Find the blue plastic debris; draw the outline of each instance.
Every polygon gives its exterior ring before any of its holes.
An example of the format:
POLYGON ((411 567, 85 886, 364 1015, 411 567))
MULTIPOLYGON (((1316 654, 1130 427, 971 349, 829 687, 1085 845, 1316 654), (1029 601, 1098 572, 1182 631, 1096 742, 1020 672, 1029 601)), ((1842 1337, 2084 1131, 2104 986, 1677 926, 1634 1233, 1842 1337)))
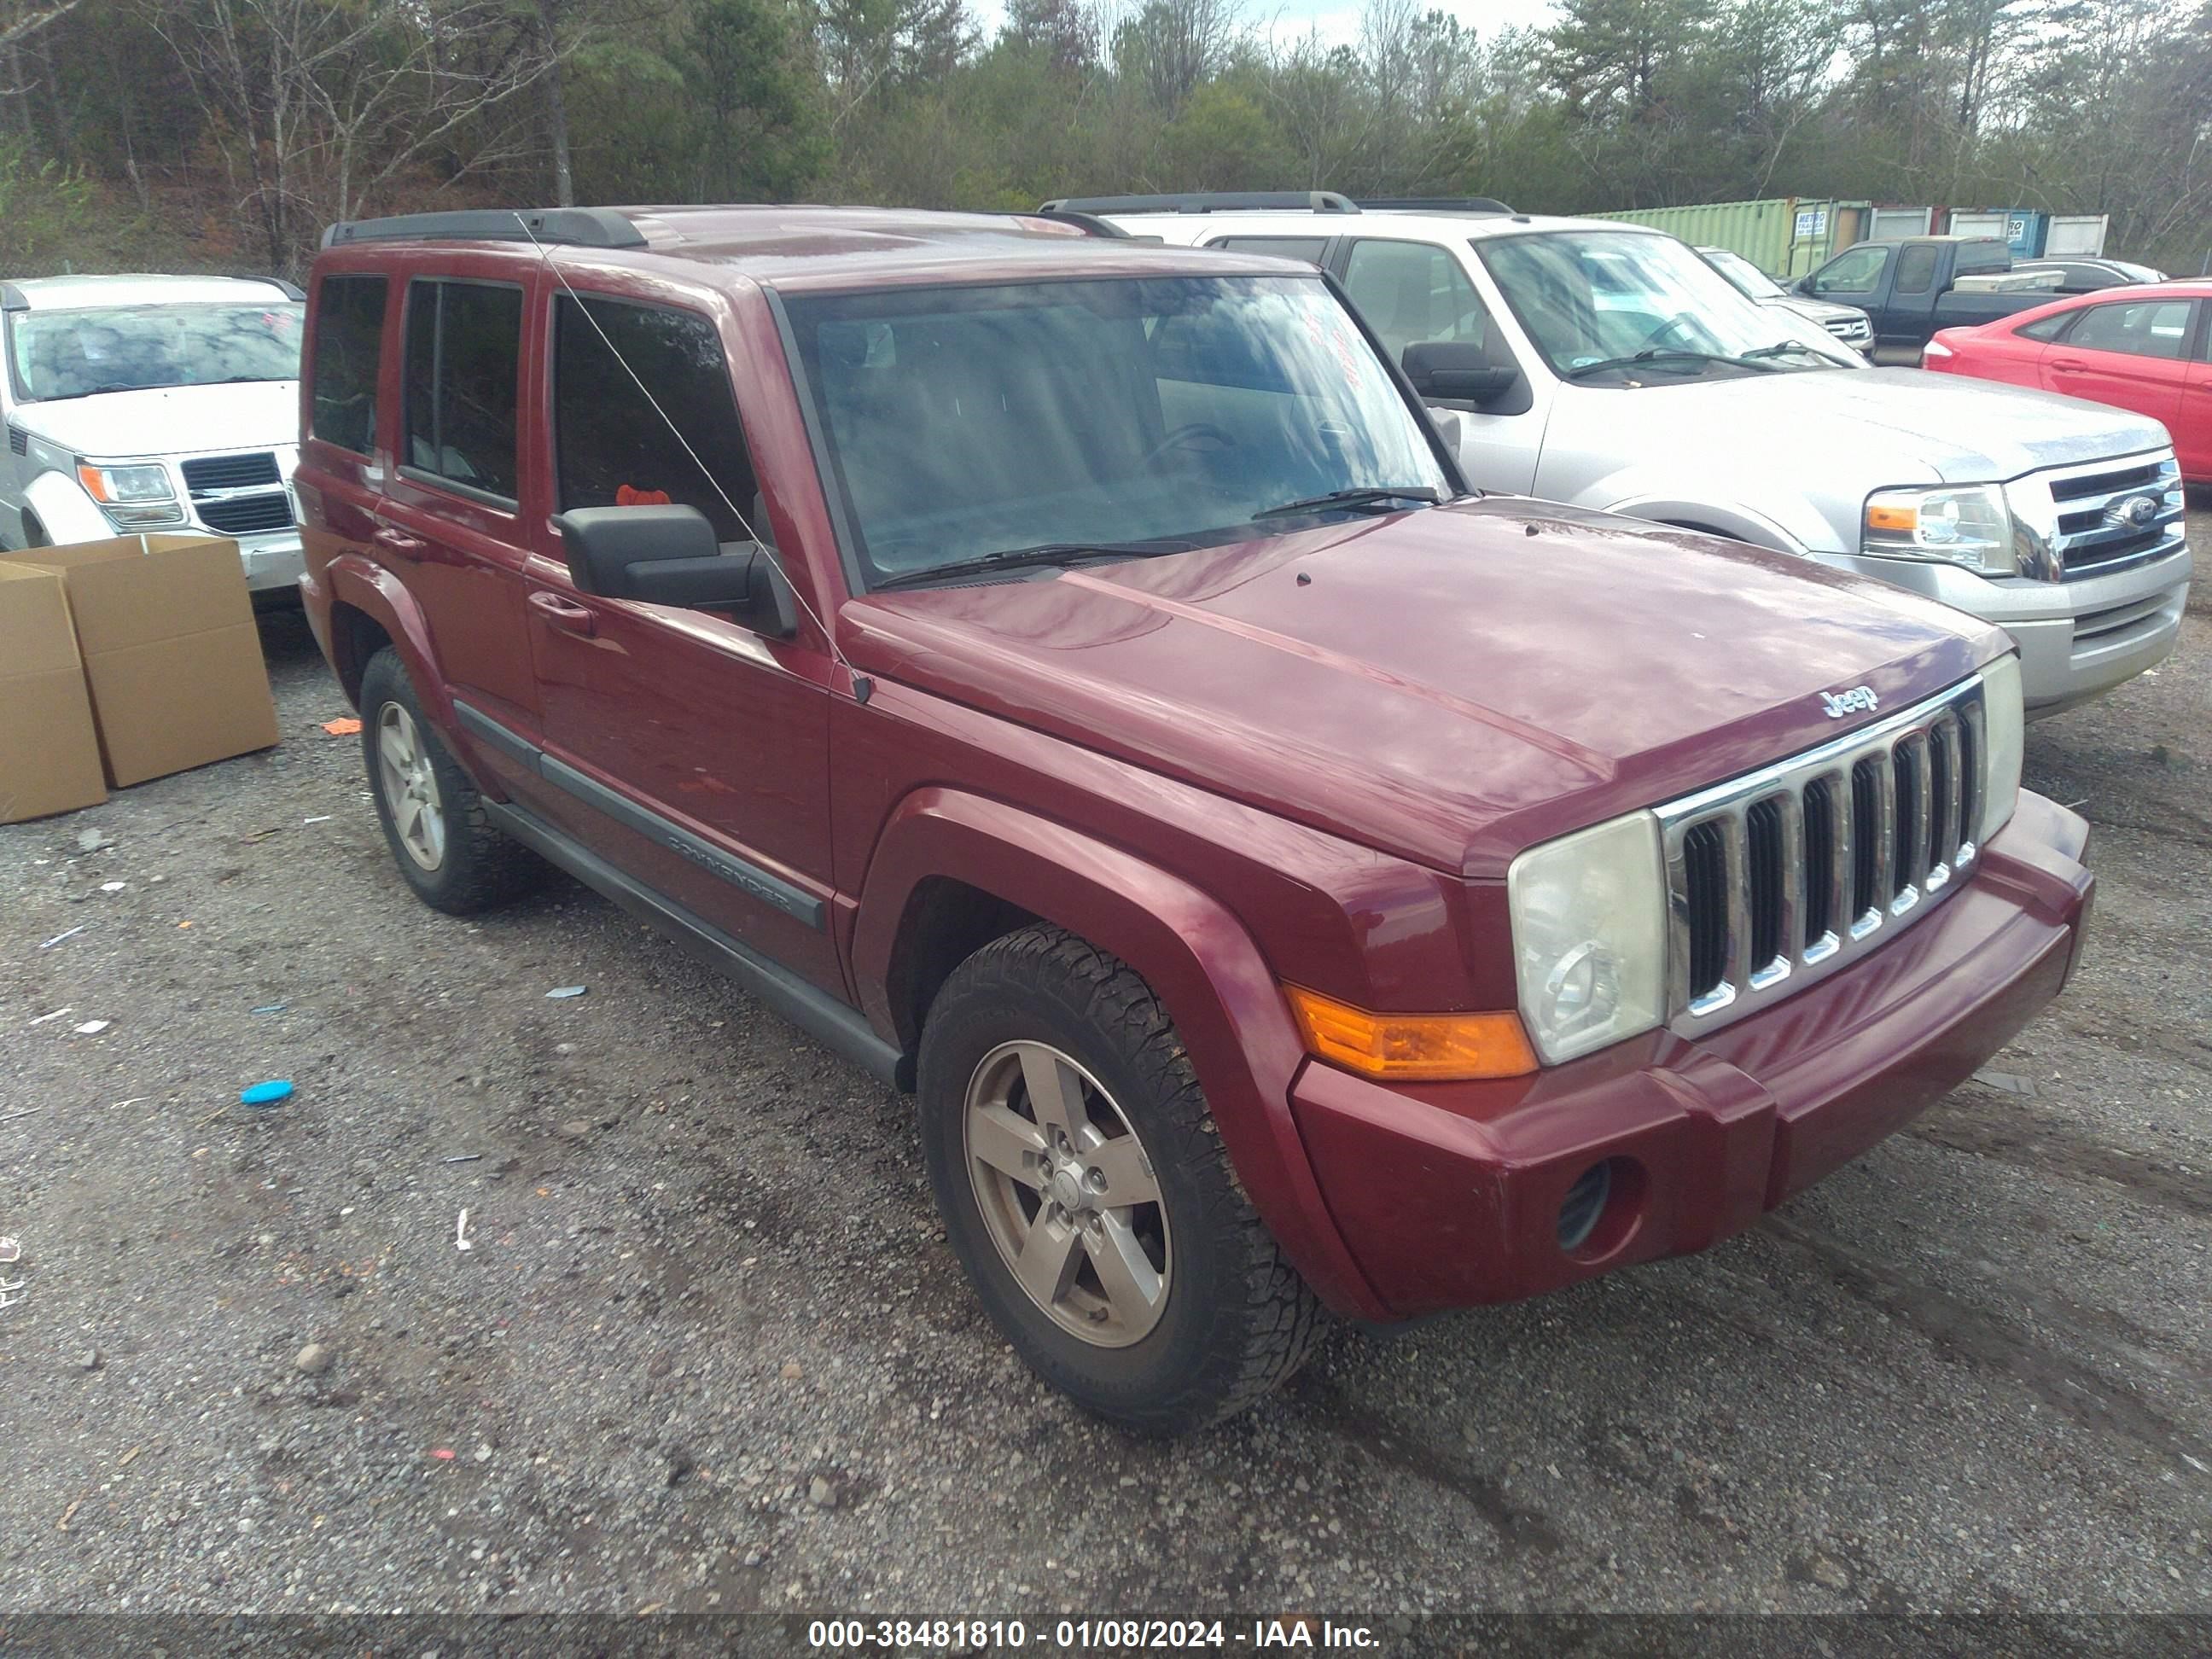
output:
POLYGON ((240 1099, 242 1104, 259 1107, 272 1106, 289 1097, 293 1093, 294 1085, 289 1080, 269 1080, 252 1085, 241 1091, 240 1099))

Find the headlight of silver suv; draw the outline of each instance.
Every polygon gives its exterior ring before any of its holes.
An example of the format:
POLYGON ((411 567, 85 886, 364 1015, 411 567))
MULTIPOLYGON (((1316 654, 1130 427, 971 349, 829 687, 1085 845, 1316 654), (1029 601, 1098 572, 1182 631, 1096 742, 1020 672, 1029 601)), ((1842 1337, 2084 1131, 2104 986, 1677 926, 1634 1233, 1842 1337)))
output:
POLYGON ((1993 485, 1881 490, 1869 497, 1863 511, 1861 550, 1863 555, 1949 562, 1989 575, 2017 574, 2011 514, 1999 487, 1993 485))
POLYGON ((1984 763, 1980 821, 1974 836, 1978 845, 1984 845, 2010 818, 2016 805, 2022 770, 2025 726, 2021 677, 2018 656, 2009 653, 1982 669, 1984 735, 1987 754, 1984 763))
POLYGON ((1659 826, 1652 814, 1641 811, 1534 848, 1514 859, 1507 878, 1521 1012, 1529 1036, 1547 1064, 1564 1061, 1651 1029, 1664 1019, 1667 945, 1665 890, 1659 826))
POLYGON ((76 470, 79 482, 117 526, 128 529, 183 523, 185 515, 181 506, 175 499, 167 468, 158 464, 104 465, 80 460, 76 470))

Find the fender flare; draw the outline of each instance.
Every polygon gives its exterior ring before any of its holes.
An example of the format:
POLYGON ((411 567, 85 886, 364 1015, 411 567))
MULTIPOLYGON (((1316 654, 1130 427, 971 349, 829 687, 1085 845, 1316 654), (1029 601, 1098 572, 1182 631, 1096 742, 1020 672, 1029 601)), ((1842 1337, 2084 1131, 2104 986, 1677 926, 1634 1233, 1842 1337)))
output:
POLYGON ((853 943, 854 972, 865 1009, 879 1030, 894 1029, 886 988, 908 897, 928 878, 953 878, 1076 933, 1126 962, 1161 996, 1192 1059, 1236 1174, 1287 1257, 1331 1310, 1354 1317, 1383 1321, 1391 1316, 1351 1256, 1328 1210, 1291 1111, 1290 1088, 1307 1059, 1279 983, 1243 926, 1219 902, 1176 876, 1072 828, 988 798, 933 786, 906 796, 886 820, 862 889, 853 943))
POLYGON ((1673 494, 1632 495, 1603 509, 1626 517, 1680 526, 1693 526, 1716 532, 1747 544, 1802 557, 1810 551, 1804 541, 1764 513, 1741 503, 1687 500, 1673 494))
MULTIPOLYGON (((334 613, 338 605, 347 605, 368 617, 380 627, 400 657, 422 708, 451 750, 462 752, 455 744, 459 733, 444 676, 439 666, 428 623, 417 601, 395 574, 369 559, 356 553, 343 553, 330 560, 322 574, 334 613)), ((329 644, 335 667, 349 688, 357 687, 363 663, 339 659, 351 649, 333 620, 329 644)))
POLYGON ((119 533, 76 480, 58 471, 47 471, 33 480, 26 492, 23 509, 35 515, 51 543, 56 545, 112 539, 119 533))

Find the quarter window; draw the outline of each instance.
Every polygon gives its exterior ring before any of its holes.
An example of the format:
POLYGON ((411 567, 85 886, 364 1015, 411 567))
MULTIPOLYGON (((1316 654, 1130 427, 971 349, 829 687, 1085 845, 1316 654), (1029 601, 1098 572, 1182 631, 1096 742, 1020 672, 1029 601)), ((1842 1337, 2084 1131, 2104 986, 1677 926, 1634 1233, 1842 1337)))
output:
POLYGON ((363 455, 373 454, 376 442, 376 409, 387 283, 383 276, 326 276, 319 288, 316 309, 311 432, 314 437, 363 455))
POLYGON ((1467 276, 1446 250, 1428 244, 1366 239, 1353 245, 1346 271, 1346 289, 1358 311, 1382 341, 1391 361, 1398 362, 1407 344, 1431 342, 1463 342, 1487 344, 1490 321, 1487 311, 1467 276))
POLYGON ((2075 349, 2096 350, 2172 360, 2182 359, 2187 352, 2190 309, 2188 301, 2108 302, 2087 308, 2067 341, 2075 349))
POLYGON ((517 497, 516 430, 522 291, 513 286, 470 282, 418 280, 410 284, 405 341, 405 459, 410 469, 511 502, 517 497))
POLYGON ((2043 342, 2054 342, 2063 338, 2080 315, 2080 312, 2068 311, 2054 313, 2021 325, 2014 331, 2019 336, 2043 342))
POLYGON ((1226 251, 1247 252, 1295 259, 1318 266, 1322 263, 1328 240, 1322 238, 1269 237, 1227 237, 1209 245, 1226 251))
POLYGON ((747 538, 738 513, 750 511, 755 479, 720 338, 712 322, 696 313, 596 298, 578 299, 564 295, 556 301, 555 422, 559 506, 571 508, 671 502, 695 507, 713 523, 722 542, 747 538))

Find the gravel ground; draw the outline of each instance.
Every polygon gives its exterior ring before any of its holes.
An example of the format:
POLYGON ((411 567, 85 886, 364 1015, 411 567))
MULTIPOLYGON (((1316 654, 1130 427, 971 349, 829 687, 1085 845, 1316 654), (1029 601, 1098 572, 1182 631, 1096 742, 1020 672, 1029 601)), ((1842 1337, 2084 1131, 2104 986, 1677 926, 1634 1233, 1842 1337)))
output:
POLYGON ((6 1436, 0 1611, 822 1610, 895 1613, 1508 1610, 2212 1611, 2212 1000, 2203 968, 2212 924, 2212 605, 2198 600, 2177 658, 2108 700, 2032 731, 2027 781, 2090 817, 2100 888, 2093 947, 2067 998, 1990 1066, 2014 1086, 1967 1085, 1888 1143, 1723 1248, 1383 1341, 1340 1332, 1288 1393, 1222 1430, 1177 1444, 1140 1442, 1087 1419, 1029 1376, 986 1325, 937 1231, 907 1106, 575 886, 470 925, 421 908, 389 866, 350 741, 318 729, 348 710, 296 617, 264 621, 284 742, 278 750, 143 786, 83 814, 0 830, 0 1231, 21 1237, 21 1301, 0 1313, 0 1417, 6 1436), (220 1110, 242 1085, 281 1076, 299 1091, 274 1113, 220 1110))

